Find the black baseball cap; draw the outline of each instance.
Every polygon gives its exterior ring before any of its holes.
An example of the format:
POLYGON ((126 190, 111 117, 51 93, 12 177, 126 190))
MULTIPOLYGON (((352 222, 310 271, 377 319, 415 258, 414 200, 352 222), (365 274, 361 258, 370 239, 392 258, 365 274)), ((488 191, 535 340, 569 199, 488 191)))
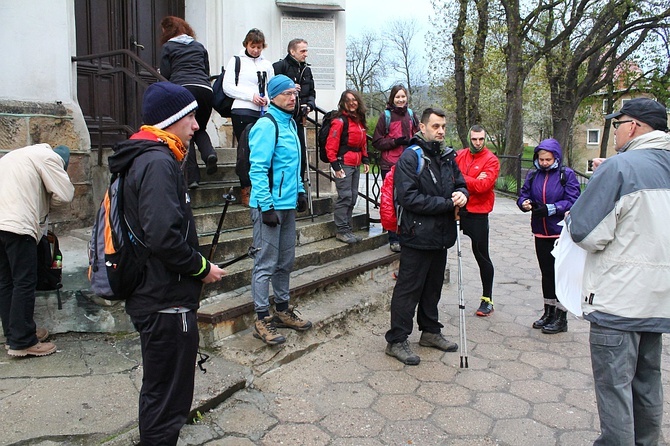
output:
POLYGON ((662 104, 654 100, 647 98, 636 98, 626 102, 620 111, 610 114, 605 116, 605 119, 617 118, 623 115, 629 116, 651 126, 655 130, 668 131, 667 122, 668 121, 666 107, 662 104))

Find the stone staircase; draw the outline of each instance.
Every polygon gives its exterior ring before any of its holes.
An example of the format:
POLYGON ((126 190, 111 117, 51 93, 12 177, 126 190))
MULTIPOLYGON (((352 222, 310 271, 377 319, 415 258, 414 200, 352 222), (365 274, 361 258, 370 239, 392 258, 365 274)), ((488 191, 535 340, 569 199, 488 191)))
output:
MULTIPOLYGON (((329 285, 348 281, 358 277, 371 270, 388 265, 400 257, 386 248, 387 236, 379 231, 370 231, 365 213, 361 211, 355 212, 353 220, 355 232, 363 238, 363 242, 353 245, 347 245, 335 240, 336 229, 332 217, 334 192, 313 194, 313 216, 308 211, 298 214, 296 227, 297 247, 291 286, 292 304, 299 306, 320 298, 320 290, 329 285)), ((239 183, 234 171, 235 149, 217 149, 219 164, 217 173, 209 177, 205 172, 205 167, 200 160, 201 178, 200 187, 191 191, 192 206, 200 239, 201 253, 208 256, 225 201, 224 194, 231 192, 236 198, 229 206, 224 219, 218 244, 215 250, 214 261, 219 263, 244 255, 252 245, 252 229, 249 209, 239 204, 239 183)), ((250 289, 253 260, 249 258, 227 267, 228 275, 223 281, 204 287, 202 304, 198 314, 202 343, 209 346, 215 346, 223 339, 238 332, 248 329, 255 319, 250 289)))

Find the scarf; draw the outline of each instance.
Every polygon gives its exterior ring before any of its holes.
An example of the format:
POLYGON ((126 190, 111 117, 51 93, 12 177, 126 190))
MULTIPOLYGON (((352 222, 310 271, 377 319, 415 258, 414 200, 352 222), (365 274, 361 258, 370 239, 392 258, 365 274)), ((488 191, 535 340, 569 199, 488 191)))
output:
POLYGON ((188 151, 188 147, 184 146, 180 139, 176 135, 157 128, 153 126, 145 125, 140 128, 141 131, 150 133, 156 137, 160 141, 168 145, 168 146, 178 162, 181 162, 185 157, 188 151))

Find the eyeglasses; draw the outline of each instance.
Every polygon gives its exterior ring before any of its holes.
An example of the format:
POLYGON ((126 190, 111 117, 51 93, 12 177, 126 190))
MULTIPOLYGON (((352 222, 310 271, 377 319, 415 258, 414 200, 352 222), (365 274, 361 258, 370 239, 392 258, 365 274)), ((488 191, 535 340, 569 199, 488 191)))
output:
POLYGON ((298 92, 294 90, 287 90, 280 93, 278 94, 285 96, 297 96, 298 94, 298 92))
POLYGON ((614 129, 618 129, 621 124, 632 122, 636 125, 639 125, 639 123, 638 123, 633 120, 622 120, 618 121, 612 121, 612 123, 611 123, 614 128, 614 129))

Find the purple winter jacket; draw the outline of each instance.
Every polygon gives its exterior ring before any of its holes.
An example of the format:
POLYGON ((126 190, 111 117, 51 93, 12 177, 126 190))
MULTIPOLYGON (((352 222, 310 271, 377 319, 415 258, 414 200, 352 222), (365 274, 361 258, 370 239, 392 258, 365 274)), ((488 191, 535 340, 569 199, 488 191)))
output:
POLYGON ((556 237, 560 235, 561 229, 558 223, 563 220, 565 212, 569 210, 580 195, 580 187, 576 175, 572 169, 565 167, 565 187, 560 182, 560 168, 562 161, 562 152, 558 140, 551 138, 541 141, 534 151, 533 162, 537 170, 530 170, 527 175, 516 204, 520 209, 523 202, 527 199, 534 203, 554 204, 556 208, 556 213, 547 217, 531 218, 531 228, 534 235, 540 237, 556 237), (551 152, 555 158, 555 163, 546 170, 539 168, 538 153, 541 149, 551 152), (533 176, 535 177, 530 181, 528 179, 533 176))

